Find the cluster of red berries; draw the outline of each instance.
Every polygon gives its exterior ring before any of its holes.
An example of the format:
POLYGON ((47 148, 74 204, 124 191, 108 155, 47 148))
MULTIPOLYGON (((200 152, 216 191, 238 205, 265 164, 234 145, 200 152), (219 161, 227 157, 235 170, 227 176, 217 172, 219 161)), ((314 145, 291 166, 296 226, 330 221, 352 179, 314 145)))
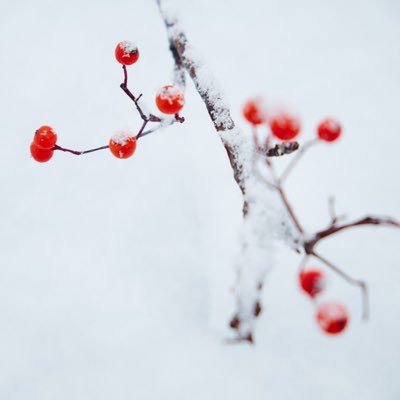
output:
MULTIPOLYGON (((315 317, 318 324, 323 331, 329 334, 339 334, 345 329, 348 323, 349 317, 347 309, 342 304, 328 302, 317 305, 316 313, 315 317)), ((319 269, 310 268, 302 271, 299 275, 299 283, 304 292, 308 294, 313 300, 325 289, 326 281, 323 271, 319 269)))
MULTIPOLYGON (((287 113, 279 113, 268 118, 262 99, 257 98, 248 100, 243 107, 243 115, 248 122, 254 126, 265 124, 269 125, 270 131, 275 138, 282 141, 289 141, 295 139, 300 134, 301 128, 301 124, 298 118, 287 113)), ((322 120, 317 127, 317 134, 319 139, 326 142, 334 142, 341 136, 342 128, 339 122, 331 118, 327 118, 322 120)))
MULTIPOLYGON (((57 135, 52 127, 48 126, 42 126, 36 132, 30 150, 32 157, 39 162, 45 162, 51 159, 56 148, 57 135)), ((167 85, 160 88, 155 97, 155 102, 160 112, 170 115, 177 115, 183 107, 185 102, 183 93, 178 86, 167 85)), ((108 147, 113 155, 118 158, 123 159, 129 158, 134 154, 137 144, 137 137, 126 132, 120 132, 111 137, 108 147)), ((120 41, 115 48, 115 57, 117 61, 125 67, 133 64, 137 62, 139 58, 139 52, 138 48, 133 42, 127 41, 120 41)), ((73 152, 79 155, 79 152, 73 152)))
POLYGON ((36 161, 41 162, 45 162, 49 161, 52 157, 54 152, 54 147, 57 141, 57 135, 51 126, 42 126, 35 132, 33 140, 30 146, 30 151, 32 156, 36 161))

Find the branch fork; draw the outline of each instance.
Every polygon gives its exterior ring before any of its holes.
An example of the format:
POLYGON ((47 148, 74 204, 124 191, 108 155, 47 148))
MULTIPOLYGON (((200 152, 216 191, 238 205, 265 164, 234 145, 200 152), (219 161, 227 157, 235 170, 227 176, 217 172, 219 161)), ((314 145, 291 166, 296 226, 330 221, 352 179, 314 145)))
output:
MULTIPOLYGON (((142 106, 140 105, 140 101, 142 97, 142 94, 138 95, 137 97, 132 93, 128 87, 128 74, 126 65, 121 66, 123 69, 124 79, 120 86, 123 91, 133 102, 139 115, 143 122, 140 128, 135 137, 137 140, 162 128, 173 124, 176 122, 183 123, 186 119, 178 114, 174 114, 174 119, 169 120, 163 119, 151 113, 147 115, 143 110, 142 106), (146 131, 145 129, 150 122, 159 123, 159 125, 152 129, 146 131)), ((74 150, 55 145, 52 150, 57 150, 70 153, 78 156, 87 154, 107 149, 109 148, 109 145, 106 145, 91 149, 83 151, 74 150)))

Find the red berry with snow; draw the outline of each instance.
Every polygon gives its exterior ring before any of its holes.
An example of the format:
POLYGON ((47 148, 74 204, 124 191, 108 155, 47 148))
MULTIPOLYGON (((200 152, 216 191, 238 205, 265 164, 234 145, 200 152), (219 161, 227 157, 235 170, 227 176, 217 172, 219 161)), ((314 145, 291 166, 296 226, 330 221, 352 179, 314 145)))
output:
POLYGON ((308 294, 312 297, 316 296, 324 290, 325 286, 325 276, 322 270, 318 269, 306 269, 301 272, 299 276, 299 280, 301 288, 308 294))
POLYGON ((41 148, 46 149, 52 149, 56 143, 57 139, 57 135, 51 126, 41 126, 35 133, 33 141, 35 145, 41 148))
POLYGON ((30 146, 30 149, 31 155, 35 161, 43 163, 49 161, 52 157, 54 152, 52 148, 48 149, 47 149, 37 146, 33 141, 30 146))
POLYGON ((324 303, 318 306, 316 314, 316 321, 323 331, 329 334, 338 334, 342 332, 346 327, 348 323, 349 317, 348 311, 343 305, 334 303, 324 303))
POLYGON ((158 108, 162 113, 167 114, 177 114, 183 107, 185 102, 183 92, 176 86, 170 85, 166 85, 159 90, 156 95, 156 104, 158 108))
POLYGON ((137 144, 137 140, 131 133, 127 132, 119 132, 112 136, 109 142, 109 148, 112 154, 116 157, 121 159, 125 159, 131 157, 134 153, 136 149, 137 144))
POLYGON ((335 141, 340 137, 342 130, 341 124, 337 121, 331 118, 327 118, 320 122, 320 123, 317 128, 317 132, 319 139, 327 142, 331 142, 335 141))
POLYGON ((301 126, 300 121, 296 117, 283 113, 273 117, 270 121, 270 128, 273 135, 278 139, 284 141, 292 140, 300 134, 301 126))
POLYGON ((115 49, 115 56, 118 62, 122 64, 123 65, 131 65, 135 63, 138 59, 139 58, 139 54, 138 47, 133 42, 129 41, 122 41, 117 44, 117 45, 115 49))
POLYGON ((247 121, 253 125, 258 125, 262 124, 266 122, 266 118, 263 103, 261 99, 250 99, 244 104, 243 111, 243 115, 247 121))

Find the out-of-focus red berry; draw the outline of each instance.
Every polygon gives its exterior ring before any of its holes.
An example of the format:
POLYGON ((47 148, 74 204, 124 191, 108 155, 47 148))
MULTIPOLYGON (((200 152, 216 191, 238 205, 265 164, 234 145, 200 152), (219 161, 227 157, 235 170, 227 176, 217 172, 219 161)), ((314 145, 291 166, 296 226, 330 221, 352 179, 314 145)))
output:
POLYGON ((44 125, 46 126, 41 126, 35 133, 34 137, 33 142, 36 146, 45 149, 52 149, 56 143, 57 139, 57 135, 53 129, 52 127, 48 126, 44 125))
POLYGON ((109 144, 109 148, 112 154, 116 157, 121 159, 125 159, 131 157, 134 153, 136 149, 137 143, 136 138, 127 132, 119 132, 111 137, 109 144))
POLYGON ((317 128, 317 132, 319 139, 327 142, 331 142, 335 141, 340 137, 342 130, 341 124, 336 120, 331 118, 327 118, 320 122, 320 123, 317 128))
POLYGON ((138 59, 139 58, 139 54, 138 47, 133 42, 129 41, 122 41, 117 44, 117 45, 115 49, 115 56, 118 62, 122 64, 123 65, 131 65, 135 63, 138 59))
POLYGON ((307 269, 302 271, 299 275, 299 280, 301 288, 308 294, 312 297, 314 297, 323 291, 325 287, 325 276, 322 270, 318 269, 307 269))
POLYGON ((270 128, 273 135, 278 139, 283 141, 287 141, 292 140, 297 137, 300 132, 301 128, 300 121, 295 117, 284 113, 271 117, 270 124, 270 128))
POLYGON ((348 311, 343 305, 334 303, 322 303, 317 308, 316 317, 316 321, 323 331, 329 334, 338 334, 342 332, 346 327, 348 323, 349 317, 348 311))
POLYGON ((54 152, 53 149, 45 149, 38 146, 37 146, 33 141, 30 146, 30 152, 34 160, 41 163, 49 161, 52 157, 54 152))
POLYGON ((266 122, 266 117, 263 103, 262 99, 250 99, 244 104, 243 109, 243 115, 248 122, 253 125, 258 125, 262 124, 266 122))
POLYGON ((181 90, 176 86, 170 85, 166 85, 159 90, 156 95, 156 104, 158 108, 162 113, 167 114, 177 114, 181 110, 185 103, 184 96, 181 90))

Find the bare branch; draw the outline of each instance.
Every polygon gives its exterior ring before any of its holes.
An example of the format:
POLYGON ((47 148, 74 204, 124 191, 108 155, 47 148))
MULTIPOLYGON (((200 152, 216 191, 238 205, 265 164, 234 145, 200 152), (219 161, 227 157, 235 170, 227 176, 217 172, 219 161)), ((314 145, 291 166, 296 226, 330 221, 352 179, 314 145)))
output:
POLYGON ((75 155, 82 155, 98 151, 102 150, 107 149, 110 147, 107 145, 92 149, 83 151, 79 151, 70 149, 64 148, 58 145, 53 146, 53 150, 57 150, 65 152, 68 152, 75 155))
POLYGON ((134 96, 132 92, 128 89, 128 78, 127 69, 125 65, 123 65, 124 79, 123 83, 120 84, 120 87, 134 103, 139 114, 143 121, 159 122, 163 121, 158 117, 152 114, 146 115, 142 109, 139 102, 142 96, 142 94, 141 94, 137 97, 134 96))
POLYGON ((326 229, 320 231, 315 234, 312 239, 308 240, 307 244, 308 248, 312 247, 312 250, 318 242, 328 237, 341 231, 365 225, 379 225, 400 228, 400 222, 390 217, 368 216, 341 225, 337 225, 335 219, 332 224, 326 229))
POLYGON ((290 203, 281 183, 281 180, 277 177, 272 160, 273 159, 266 158, 265 163, 268 168, 269 168, 271 175, 273 179, 273 184, 276 191, 280 197, 283 204, 296 228, 300 234, 304 234, 304 230, 302 227, 298 218, 295 213, 293 208, 290 203))

